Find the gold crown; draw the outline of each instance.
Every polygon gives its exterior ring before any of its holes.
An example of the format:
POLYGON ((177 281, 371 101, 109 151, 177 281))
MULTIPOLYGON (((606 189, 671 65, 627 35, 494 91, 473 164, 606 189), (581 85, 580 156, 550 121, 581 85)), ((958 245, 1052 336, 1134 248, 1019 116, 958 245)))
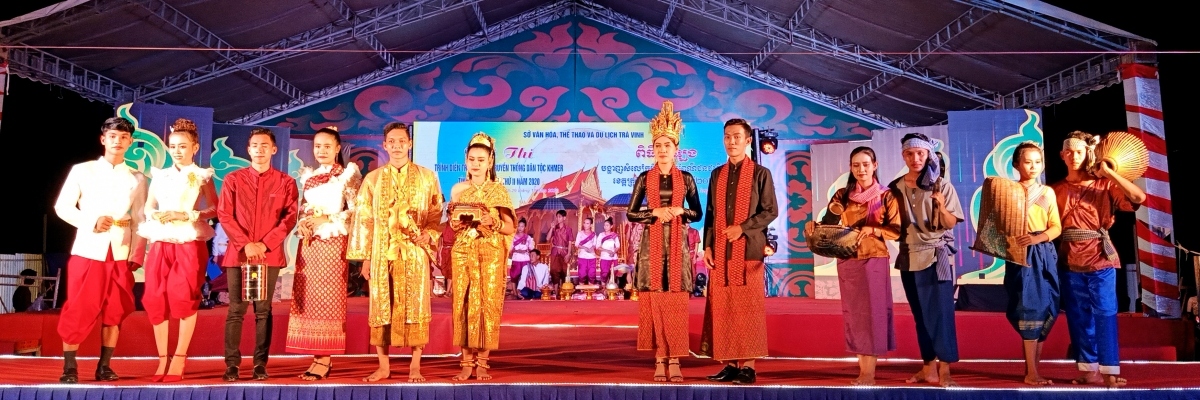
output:
POLYGON ((494 139, 483 132, 477 132, 471 139, 467 147, 473 146, 478 144, 485 146, 490 149, 494 149, 494 139))
POLYGON ((682 121, 679 113, 673 111, 673 103, 669 100, 663 102, 659 113, 650 122, 650 129, 652 137, 652 142, 663 136, 670 138, 676 145, 678 145, 683 127, 682 121))
POLYGON ((331 130, 335 132, 338 132, 338 129, 336 125, 330 125, 323 128, 326 129, 331 130))

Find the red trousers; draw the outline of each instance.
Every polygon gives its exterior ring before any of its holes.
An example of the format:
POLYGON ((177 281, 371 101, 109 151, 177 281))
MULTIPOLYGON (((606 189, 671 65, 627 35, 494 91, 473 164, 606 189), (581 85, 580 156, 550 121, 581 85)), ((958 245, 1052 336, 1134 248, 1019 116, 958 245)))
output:
POLYGON ((191 316, 198 311, 201 299, 208 254, 205 242, 194 241, 184 244, 157 242, 152 244, 146 259, 145 272, 145 291, 142 298, 142 302, 150 322, 155 325, 170 319, 181 319, 191 316))
POLYGON ((98 322, 105 326, 119 326, 135 309, 133 292, 134 278, 126 260, 114 261, 110 248, 105 261, 98 261, 74 255, 70 256, 67 265, 67 297, 61 312, 57 330, 64 343, 71 345, 79 345, 92 332, 98 322))

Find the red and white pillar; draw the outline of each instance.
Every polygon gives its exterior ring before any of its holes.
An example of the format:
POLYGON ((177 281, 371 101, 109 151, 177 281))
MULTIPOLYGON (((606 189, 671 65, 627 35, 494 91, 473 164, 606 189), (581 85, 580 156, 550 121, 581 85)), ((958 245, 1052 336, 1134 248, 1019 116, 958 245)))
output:
POLYGON ((1121 65, 1119 69, 1124 91, 1126 116, 1129 133, 1139 136, 1148 147, 1150 158, 1149 167, 1145 175, 1135 183, 1146 192, 1147 200, 1136 213, 1137 258, 1141 287, 1141 300, 1147 311, 1165 318, 1179 318, 1181 314, 1179 297, 1178 274, 1174 246, 1172 210, 1159 78, 1157 68, 1146 64, 1129 63, 1121 65))

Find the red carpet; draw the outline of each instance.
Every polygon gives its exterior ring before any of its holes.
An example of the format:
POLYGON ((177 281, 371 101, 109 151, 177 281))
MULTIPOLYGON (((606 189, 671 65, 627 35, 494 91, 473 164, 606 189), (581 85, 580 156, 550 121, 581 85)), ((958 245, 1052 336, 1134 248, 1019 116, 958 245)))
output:
MULTIPOLYGON (((792 298, 767 298, 770 355, 780 357, 846 357, 840 302, 835 300, 811 300, 792 298)), ((595 327, 633 327, 637 326, 636 301, 508 301, 505 306, 503 324, 510 327, 530 325, 572 325, 568 328, 552 330, 554 336, 543 338, 555 341, 574 335, 583 335, 595 327)), ((1189 349, 1187 325, 1178 320, 1163 320, 1126 314, 1119 317, 1122 360, 1174 361, 1178 353, 1189 349)), ((1000 312, 957 312, 958 337, 962 359, 1020 359, 1019 338, 1000 312)), ((61 341, 56 332, 57 312, 0 314, 0 345, 20 340, 41 339, 44 355, 61 355, 61 341)), ((200 311, 200 320, 189 353, 194 356, 217 356, 222 354, 226 307, 200 311)), ((135 312, 123 325, 116 356, 156 356, 151 327, 143 312, 135 312)), ((349 354, 371 354, 366 323, 367 298, 351 298, 349 302, 347 347, 349 354)), ((433 300, 434 316, 431 326, 431 342, 425 354, 454 354, 459 351, 450 345, 449 299, 439 298, 433 300)), ((894 306, 898 348, 890 357, 919 359, 911 313, 905 303, 894 306)), ((1045 346, 1045 359, 1065 359, 1069 342, 1065 318, 1060 318, 1045 346)), ((289 302, 274 304, 274 329, 271 354, 284 354, 289 302)), ((690 306, 693 349, 697 348, 702 324, 704 299, 693 299, 690 306)), ((243 327, 243 353, 250 354, 253 339, 253 316, 250 312, 243 327)), ((81 346, 80 355, 98 355, 99 328, 81 346)), ((518 337, 502 334, 501 347, 507 349, 519 349, 524 346, 518 337)), ((611 334, 627 340, 633 348, 634 330, 618 330, 611 334)))

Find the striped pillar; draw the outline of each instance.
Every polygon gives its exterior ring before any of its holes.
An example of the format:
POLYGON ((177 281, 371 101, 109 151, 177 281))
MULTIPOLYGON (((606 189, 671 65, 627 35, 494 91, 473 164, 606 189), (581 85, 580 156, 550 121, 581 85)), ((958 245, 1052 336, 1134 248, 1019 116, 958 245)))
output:
POLYGON ((1177 267, 1173 242, 1173 222, 1167 158, 1167 150, 1164 133, 1160 87, 1157 68, 1143 64, 1121 64, 1119 71, 1124 90, 1126 115, 1129 132, 1138 136, 1145 142, 1150 154, 1149 168, 1145 175, 1135 183, 1146 192, 1147 199, 1136 213, 1137 258, 1141 289, 1141 300, 1147 312, 1165 318, 1179 318, 1181 314, 1177 267))

